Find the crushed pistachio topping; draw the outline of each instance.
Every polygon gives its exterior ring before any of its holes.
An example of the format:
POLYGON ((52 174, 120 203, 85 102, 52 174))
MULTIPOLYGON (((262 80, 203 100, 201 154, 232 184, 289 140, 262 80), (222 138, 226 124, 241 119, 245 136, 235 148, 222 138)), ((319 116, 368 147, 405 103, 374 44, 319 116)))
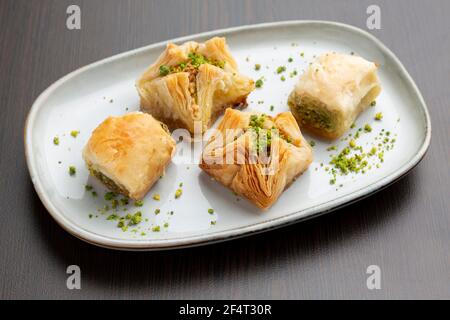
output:
POLYGON ((59 145, 60 142, 59 137, 55 136, 53 139, 53 144, 55 145, 59 145))
POLYGON ((374 118, 375 120, 380 121, 382 120, 383 116, 384 115, 380 112, 376 114, 374 118))
POLYGON ((309 141, 310 146, 313 147, 316 145, 315 141, 311 140, 312 141, 309 141))
POLYGON ((107 201, 109 201, 113 199, 117 196, 116 193, 112 192, 107 192, 106 194, 105 192, 104 199, 107 201))
POLYGON ((70 135, 74 138, 75 138, 79 135, 80 131, 76 130, 72 130, 70 133, 70 135))
POLYGON ((293 62, 293 58, 291 57, 289 57, 288 60, 289 63, 293 62))
MULTIPOLYGON (((366 143, 370 145, 368 149, 363 148, 361 145, 358 145, 358 139, 361 134, 372 132, 371 126, 367 124, 362 128, 357 129, 355 133, 349 133, 346 138, 341 139, 341 141, 348 141, 348 145, 336 154, 330 154, 331 159, 329 163, 330 166, 324 166, 322 162, 319 167, 324 167, 324 170, 332 176, 329 182, 332 185, 336 184, 338 176, 344 176, 351 173, 356 174, 360 173, 364 174, 368 171, 374 168, 380 168, 384 160, 385 152, 393 149, 396 138, 390 139, 391 132, 384 129, 380 130, 379 134, 375 137, 372 142, 366 143)), ((327 147, 327 151, 332 151, 337 150, 337 146, 327 147)), ((338 186, 341 187, 342 183, 338 186)))
POLYGON ((154 212, 156 216, 157 215, 160 213, 160 209, 158 207, 157 210, 156 208, 154 212))
POLYGON ((139 211, 133 214, 127 214, 127 215, 123 217, 119 217, 117 214, 113 214, 108 217, 108 220, 119 220, 117 224, 117 227, 122 229, 123 232, 127 231, 129 226, 135 226, 139 224, 142 220, 142 213, 143 212, 139 211))
POLYGON ((208 210, 209 215, 210 214, 214 214, 214 209, 210 208, 208 210))
POLYGON ((262 79, 258 79, 255 83, 255 87, 257 88, 261 88, 262 87, 264 83, 262 79))
POLYGON ((145 204, 144 203, 142 200, 139 200, 135 201, 134 205, 137 207, 141 207, 145 204))
POLYGON ((370 105, 371 106, 373 107, 376 106, 376 101, 372 101, 370 105))
POLYGON ((159 194, 155 194, 154 193, 153 198, 155 201, 159 201, 160 199, 160 195, 159 194))
POLYGON ((154 232, 160 232, 160 226, 159 225, 157 226, 152 227, 152 229, 150 229, 154 232))
POLYGON ((89 185, 85 185, 85 189, 86 191, 90 191, 93 190, 93 186, 89 185))
POLYGON ((200 54, 195 52, 188 53, 188 60, 177 65, 173 66, 161 65, 159 71, 160 76, 165 76, 172 73, 185 72, 193 71, 192 69, 198 70, 199 67, 203 64, 209 64, 223 69, 225 65, 225 61, 220 61, 212 59, 208 59, 208 58, 200 54))
POLYGON ((277 74, 280 74, 286 71, 286 67, 284 66, 279 66, 276 70, 277 74))
POLYGON ((177 199, 181 197, 182 193, 182 189, 177 189, 175 193, 175 198, 177 199))
POLYGON ((69 166, 69 167, 68 171, 70 176, 72 176, 76 175, 76 167, 74 166, 69 166))
POLYGON ((254 68, 257 72, 258 71, 261 69, 261 65, 259 64, 255 64, 254 68))
POLYGON ((161 65, 159 68, 159 72, 160 76, 165 76, 169 74, 170 73, 170 69, 169 67, 165 65, 161 65))

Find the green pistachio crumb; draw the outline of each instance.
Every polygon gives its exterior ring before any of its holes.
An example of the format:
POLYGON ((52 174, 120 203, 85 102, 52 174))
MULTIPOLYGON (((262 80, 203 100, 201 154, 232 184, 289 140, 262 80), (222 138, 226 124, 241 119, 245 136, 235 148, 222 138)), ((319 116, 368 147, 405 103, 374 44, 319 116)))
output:
POLYGON ((70 176, 74 176, 76 173, 76 167, 74 166, 69 166, 69 174, 70 176))
POLYGON ((54 146, 55 145, 59 145, 59 141, 60 143, 59 138, 60 137, 55 136, 53 139, 54 146))
POLYGON ((107 219, 108 220, 118 220, 120 217, 116 214, 112 214, 108 216, 107 219))
POLYGON ((280 74, 286 71, 286 67, 284 66, 279 66, 276 70, 277 73, 280 74))
POLYGON ((260 88, 262 87, 264 83, 262 79, 258 79, 255 83, 256 88, 260 88))
POLYGON ((372 101, 370 105, 371 106, 373 107, 376 106, 376 101, 372 101))
POLYGON ((272 104, 270 107, 270 111, 274 111, 274 106, 272 104))
POLYGON ((163 228, 168 228, 169 227, 169 223, 167 222, 166 223, 165 222, 163 226, 165 227, 163 228))
POLYGON ((85 185, 85 189, 86 191, 90 191, 94 189, 93 188, 91 185, 85 185))
POLYGON ((117 196, 114 192, 107 192, 106 194, 105 192, 104 199, 107 201, 109 201, 113 199, 117 196))
POLYGON ((281 78, 281 81, 285 81, 286 80, 285 76, 281 76, 280 80, 281 78))
POLYGON ((210 214, 214 214, 214 209, 210 208, 208 210, 209 215, 210 214))
POLYGON ((141 207, 145 204, 144 203, 142 200, 139 200, 135 201, 134 205, 137 207, 141 207))
POLYGON ((154 212, 156 216, 157 215, 160 213, 160 209, 158 207, 157 210, 156 208, 154 212))
POLYGON ((160 199, 160 195, 159 194, 155 194, 154 193, 153 198, 155 201, 159 201, 160 199))
POLYGON ((170 69, 169 67, 165 65, 161 65, 159 68, 159 72, 160 76, 165 76, 169 74, 170 73, 170 69))
POLYGON ((216 221, 211 221, 210 224, 212 225, 216 225, 216 221))
POLYGON ((288 60, 289 63, 293 62, 293 58, 291 57, 289 57, 288 60))
POLYGON ((380 112, 376 114, 374 118, 375 120, 380 121, 382 120, 383 116, 384 115, 380 112))
POLYGON ((152 227, 152 231, 155 232, 160 232, 160 226, 159 225, 157 226, 152 227))
POLYGON ((70 133, 70 135, 74 138, 76 138, 80 132, 81 131, 76 130, 72 130, 70 133))
POLYGON ((182 189, 177 189, 175 193, 175 198, 177 199, 181 197, 182 193, 182 189))
POLYGON ((254 69, 257 71, 261 69, 261 65, 259 64, 255 64, 254 69))
POLYGON ((371 132, 372 131, 372 127, 368 124, 367 123, 364 127, 364 131, 367 132, 371 132))
POLYGON ((139 211, 137 212, 133 215, 132 216, 129 223, 131 225, 135 225, 139 224, 142 220, 142 213, 139 211))
POLYGON ((350 140, 349 142, 349 146, 353 148, 357 147, 356 146, 356 141, 354 140, 350 140))

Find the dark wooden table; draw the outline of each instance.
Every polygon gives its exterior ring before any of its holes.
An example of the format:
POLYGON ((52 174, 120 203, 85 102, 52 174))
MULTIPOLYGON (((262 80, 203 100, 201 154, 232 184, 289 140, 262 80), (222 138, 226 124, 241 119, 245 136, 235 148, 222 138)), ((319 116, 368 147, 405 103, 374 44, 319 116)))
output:
POLYGON ((1 103, 0 166, 2 188, 0 206, 0 298, 208 298, 272 298, 283 299, 306 298, 450 298, 450 104, 450 23, 448 19, 450 1, 399 0, 395 1, 367 0, 280 1, 260 0, 208 0, 200 1, 176 0, 152 1, 130 0, 87 1, 75 0, 1 0, 0 5, 0 99, 1 103), (50 84, 72 70, 105 57, 162 40, 219 28, 270 21, 301 19, 334 20, 366 28, 366 9, 371 3, 381 6, 382 30, 371 31, 398 55, 421 89, 431 114, 433 128, 432 145, 424 160, 405 178, 374 196, 328 215, 268 233, 216 245, 175 251, 139 253, 110 251, 86 244, 63 231, 48 214, 38 198, 29 178, 24 156, 23 139, 24 121, 33 101, 50 84), (66 28, 66 9, 71 4, 79 4, 82 14, 82 30, 72 32, 66 28), (66 267, 73 264, 79 265, 82 273, 82 290, 67 290, 66 285, 66 267), (366 286, 366 267, 374 264, 380 266, 382 274, 381 290, 368 290, 366 286))

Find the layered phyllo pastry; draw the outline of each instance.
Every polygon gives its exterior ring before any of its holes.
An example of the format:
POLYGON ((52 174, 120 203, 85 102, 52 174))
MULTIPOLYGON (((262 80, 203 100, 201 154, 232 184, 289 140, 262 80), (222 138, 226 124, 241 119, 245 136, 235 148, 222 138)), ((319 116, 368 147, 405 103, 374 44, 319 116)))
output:
POLYGON ((262 114, 243 112, 229 108, 225 113, 224 117, 206 145, 203 151, 200 168, 217 181, 232 190, 237 194, 245 197, 260 208, 265 209, 273 205, 287 187, 301 174, 308 168, 313 158, 312 149, 303 137, 296 121, 290 112, 285 112, 273 117, 262 114))
POLYGON ((170 135, 165 125, 155 119, 151 115, 139 112, 135 112, 123 116, 106 118, 93 132, 83 151, 83 157, 91 174, 100 180, 107 188, 116 193, 122 194, 136 200, 142 199, 152 186, 163 174, 175 151, 175 141, 170 135))
POLYGON ((377 75, 377 65, 358 56, 333 53, 328 53, 319 57, 310 65, 308 69, 301 77, 295 88, 289 97, 288 103, 290 108, 301 128, 324 138, 331 139, 339 138, 348 130, 360 113, 368 107, 379 95, 381 88, 377 75))
POLYGON ((170 42, 166 49, 159 57, 145 72, 137 82, 137 87, 141 100, 141 110, 150 113, 157 119, 168 125, 170 129, 185 128, 194 134, 194 126, 203 133, 221 115, 226 107, 246 107, 246 98, 254 88, 254 81, 239 73, 237 64, 232 56, 225 39, 216 37, 203 43, 187 42, 179 46, 170 42))

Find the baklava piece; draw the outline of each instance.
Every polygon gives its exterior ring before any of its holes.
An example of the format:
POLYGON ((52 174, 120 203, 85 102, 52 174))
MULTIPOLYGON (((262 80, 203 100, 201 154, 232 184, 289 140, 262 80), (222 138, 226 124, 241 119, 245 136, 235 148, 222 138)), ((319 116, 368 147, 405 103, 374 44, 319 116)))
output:
POLYGON ((336 139, 343 135, 351 126, 360 113, 366 109, 377 97, 382 90, 376 73, 377 65, 357 56, 332 53, 328 53, 319 57, 310 65, 308 69, 301 77, 295 88, 289 97, 288 103, 290 108, 301 128, 321 137, 329 139, 336 139))
POLYGON ((119 193, 136 200, 141 200, 153 185, 163 174, 175 151, 175 143, 164 124, 154 119, 151 115, 139 112, 135 112, 123 116, 106 118, 93 132, 83 151, 83 157, 91 174, 97 178, 109 189, 115 193, 119 193))
POLYGON ((137 82, 137 87, 141 100, 141 110, 150 113, 157 119, 167 124, 170 129, 187 128, 193 135, 195 124, 201 133, 208 129, 227 107, 245 107, 247 97, 254 88, 254 81, 239 73, 236 62, 232 56, 224 38, 216 37, 203 43, 187 42, 179 46, 172 43, 168 44, 166 50, 162 53, 154 64, 149 67, 137 82))
POLYGON ((312 149, 303 137, 296 121, 290 112, 285 112, 273 117, 267 115, 243 112, 229 108, 226 111, 223 119, 203 150, 200 168, 216 180, 236 193, 247 198, 259 208, 266 209, 273 205, 287 187, 301 174, 306 170, 312 161, 313 157, 312 149))

